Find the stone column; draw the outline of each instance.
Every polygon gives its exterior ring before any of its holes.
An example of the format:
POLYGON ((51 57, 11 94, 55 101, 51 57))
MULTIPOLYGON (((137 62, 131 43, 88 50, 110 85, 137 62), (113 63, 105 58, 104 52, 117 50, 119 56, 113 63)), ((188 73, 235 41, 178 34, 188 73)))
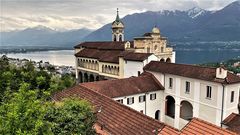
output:
POLYGON ((79 72, 76 66, 75 72, 76 76, 75 74, 76 78, 76 83, 77 85, 80 81, 79 80, 79 72))

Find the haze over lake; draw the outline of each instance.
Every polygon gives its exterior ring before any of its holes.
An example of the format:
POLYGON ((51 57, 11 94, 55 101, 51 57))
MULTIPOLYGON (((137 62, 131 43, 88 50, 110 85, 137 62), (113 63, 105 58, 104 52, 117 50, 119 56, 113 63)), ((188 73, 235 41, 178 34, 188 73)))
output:
MULTIPOLYGON (((176 63, 196 64, 211 62, 219 62, 225 60, 236 58, 240 58, 240 51, 237 49, 233 49, 229 50, 177 50, 176 53, 176 63)), ((11 53, 7 54, 8 57, 15 58, 24 59, 24 58, 33 60, 34 61, 40 61, 49 62, 54 65, 59 65, 74 66, 75 61, 74 56, 74 50, 60 50, 56 51, 41 51, 37 52, 17 53, 11 53)))

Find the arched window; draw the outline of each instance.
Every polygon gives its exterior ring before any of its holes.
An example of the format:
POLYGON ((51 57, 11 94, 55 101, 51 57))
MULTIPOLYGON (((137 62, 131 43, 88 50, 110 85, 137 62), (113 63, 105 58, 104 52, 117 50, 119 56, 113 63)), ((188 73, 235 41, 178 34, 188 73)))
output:
POLYGON ((165 62, 165 60, 163 58, 159 61, 161 62, 165 62))
POLYGON ((161 52, 164 52, 164 47, 161 47, 161 52))
POLYGON ((112 41, 117 41, 116 35, 114 35, 114 40, 112 41))
POLYGON ((154 50, 158 50, 156 49, 158 48, 156 44, 154 47, 154 50))
POLYGON ((122 35, 119 36, 119 41, 122 41, 122 35))
POLYGON ((150 47, 147 47, 147 53, 150 53, 150 47))

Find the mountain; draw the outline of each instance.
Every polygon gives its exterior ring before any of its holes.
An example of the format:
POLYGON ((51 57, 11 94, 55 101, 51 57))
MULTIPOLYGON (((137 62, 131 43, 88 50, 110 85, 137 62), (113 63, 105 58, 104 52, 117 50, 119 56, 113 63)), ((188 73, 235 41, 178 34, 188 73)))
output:
POLYGON ((39 46, 43 45, 45 46, 64 47, 71 47, 71 49, 73 45, 79 43, 82 39, 84 37, 93 31, 88 29, 83 29, 73 30, 61 32, 54 30, 45 26, 42 26, 40 25, 32 28, 28 28, 20 31, 2 32, 1 33, 1 46, 7 46, 5 45, 12 46, 27 46, 25 45, 32 46, 39 46))
MULTIPOLYGON (((186 11, 181 11, 177 10, 173 11, 164 10, 155 12, 149 11, 142 13, 137 13, 130 15, 125 16, 122 20, 125 25, 125 40, 131 40, 135 37, 140 36, 147 32, 150 32, 152 28, 156 25, 160 28, 161 33, 168 37, 170 41, 226 41, 239 40, 240 30, 240 2, 237 1, 232 3, 220 10, 216 11, 209 11, 202 9, 198 7, 193 8, 186 11)), ((111 40, 111 23, 106 25, 86 36, 83 40, 89 41, 98 40, 100 41, 105 40, 111 40)))

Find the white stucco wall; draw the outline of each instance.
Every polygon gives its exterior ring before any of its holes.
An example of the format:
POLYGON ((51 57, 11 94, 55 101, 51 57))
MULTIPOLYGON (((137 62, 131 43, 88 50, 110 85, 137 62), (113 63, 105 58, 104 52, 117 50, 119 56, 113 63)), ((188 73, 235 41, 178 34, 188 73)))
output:
POLYGON ((115 100, 123 99, 123 104, 132 108, 140 112, 141 111, 148 116, 153 117, 151 118, 155 118, 155 112, 158 110, 160 110, 161 113, 159 114, 163 113, 163 110, 161 110, 162 102, 163 104, 162 99, 163 91, 161 90, 157 91, 156 91, 144 93, 132 95, 127 96, 123 97, 112 98, 115 100), (141 95, 146 95, 146 102, 141 102, 140 104, 139 100, 139 96, 143 96, 141 95), (129 97, 134 97, 134 103, 129 105, 127 103, 127 98, 131 98, 129 97), (156 93, 156 99, 154 100, 150 100, 150 94, 153 94, 156 93), (146 112, 145 110, 146 107, 146 112))
POLYGON ((156 61, 158 60, 158 56, 157 58, 154 54, 152 55, 150 55, 146 60, 142 61, 136 61, 124 60, 124 78, 127 78, 133 76, 138 76, 138 72, 139 70, 141 74, 143 71, 143 67, 151 61, 156 61))
MULTIPOLYGON (((165 122, 179 129, 185 125, 182 124, 186 123, 183 119, 179 118, 180 114, 181 102, 184 100, 190 102, 193 107, 193 117, 197 117, 219 126, 221 125, 222 103, 222 94, 223 88, 222 84, 218 83, 201 80, 192 78, 185 77, 169 74, 164 74, 156 72, 149 72, 152 73, 166 89, 163 92, 164 96, 164 100, 168 95, 172 96, 175 100, 175 117, 174 122, 171 122, 171 118, 164 116, 163 122, 165 122), (206 91, 207 93, 206 87, 208 86, 212 86, 211 99, 207 98, 206 97, 206 91), (186 81, 190 82, 190 92, 188 93, 185 92, 186 88, 186 81), (172 88, 169 88, 169 78, 173 78, 173 84, 172 88)), ((240 84, 236 84, 232 85, 227 85, 225 88, 225 93, 223 120, 229 115, 233 112, 238 113, 238 109, 237 107, 240 88, 240 84), (234 102, 230 102, 231 95, 231 91, 234 91, 234 102)), ((166 105, 162 104, 160 108, 166 105)))

